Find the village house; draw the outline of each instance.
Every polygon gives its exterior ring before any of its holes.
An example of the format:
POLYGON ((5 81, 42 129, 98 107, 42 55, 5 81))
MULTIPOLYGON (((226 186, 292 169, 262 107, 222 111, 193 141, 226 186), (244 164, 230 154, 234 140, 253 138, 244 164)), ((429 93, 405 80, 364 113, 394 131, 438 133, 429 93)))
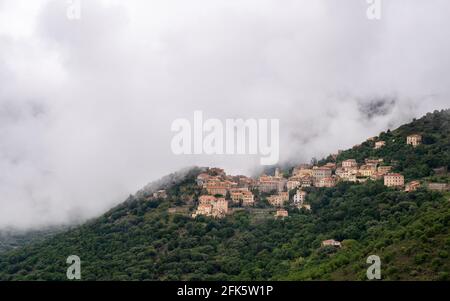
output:
POLYGON ((204 195, 199 197, 199 204, 195 213, 191 214, 193 218, 197 217, 198 215, 211 216, 215 218, 220 218, 225 217, 228 212, 228 201, 225 200, 225 198, 216 198, 213 196, 208 195, 204 195))
POLYGON ((325 240, 321 242, 322 247, 331 246, 337 247, 341 247, 341 242, 337 241, 333 239, 328 239, 330 240, 325 240))
POLYGON ((371 177, 376 171, 376 166, 364 165, 363 165, 359 168, 358 172, 359 176, 366 177, 371 177))
POLYGON ((198 200, 199 202, 199 204, 211 204, 211 203, 216 201, 216 197, 212 195, 201 195, 198 200))
POLYGON ((300 185, 302 188, 307 187, 311 187, 313 183, 313 178, 310 176, 304 176, 300 178, 300 183, 301 183, 300 185))
POLYGON ((342 167, 345 168, 357 168, 358 165, 355 159, 347 159, 349 160, 344 160, 342 163, 342 167))
POLYGON ((278 191, 283 191, 286 184, 287 180, 281 177, 277 177, 271 176, 263 175, 259 178, 258 183, 258 188, 260 192, 269 193, 273 191, 280 192, 278 191))
POLYGON ((375 149, 379 149, 386 145, 386 142, 384 141, 379 141, 375 142, 374 150, 375 149))
POLYGON ((194 218, 200 215, 209 216, 211 216, 212 212, 212 204, 199 204, 196 211, 192 215, 193 219, 194 218))
POLYGON ((384 185, 388 187, 400 187, 404 185, 404 176, 400 174, 396 173, 389 173, 391 174, 386 174, 384 177, 384 185))
POLYGON ((412 181, 408 183, 405 186, 405 192, 409 192, 416 191, 420 186, 420 182, 418 181, 412 181))
POLYGON ((412 145, 414 148, 422 143, 422 136, 418 134, 414 134, 407 136, 407 144, 412 145))
POLYGON ((242 205, 245 206, 253 206, 255 204, 254 197, 253 193, 249 191, 244 191, 242 194, 242 205))
POLYGON ((285 192, 279 192, 278 195, 282 197, 283 201, 285 202, 289 201, 289 193, 284 191, 285 192))
POLYGON ((319 183, 321 179, 329 177, 331 177, 332 173, 332 171, 330 168, 324 167, 319 167, 315 166, 312 171, 313 172, 312 175, 314 179, 314 184, 316 187, 318 182, 319 183))
POLYGON ((254 205, 254 197, 253 193, 246 188, 239 188, 235 189, 230 190, 230 196, 233 203, 238 203, 242 202, 243 207, 244 206, 250 206, 254 205))
POLYGON ((304 202, 306 198, 307 193, 306 192, 299 189, 298 189, 296 193, 293 198, 293 201, 295 205, 302 205, 304 202))
POLYGON ((335 174, 344 181, 356 182, 357 169, 349 168, 351 169, 343 168, 337 168, 335 174))
POLYGON ((249 177, 243 176, 238 176, 237 178, 237 182, 239 187, 245 187, 250 189, 256 186, 256 181, 253 179, 249 177))
POLYGON ((243 191, 248 191, 248 188, 234 188, 229 191, 230 195, 230 199, 231 199, 233 203, 239 203, 242 199, 242 195, 243 191))
POLYGON ((277 194, 278 195, 272 195, 268 197, 267 196, 267 200, 271 206, 278 207, 282 207, 284 205, 285 201, 285 197, 277 194))
POLYGON ((288 191, 292 190, 300 186, 301 184, 301 182, 297 180, 290 180, 292 179, 288 180, 286 186, 288 191))
POLYGON ((206 189, 208 193, 208 194, 215 195, 219 195, 226 196, 227 191, 228 189, 227 185, 223 182, 219 181, 208 181, 210 182, 206 183, 206 189))
POLYGON ((284 209, 278 209, 276 212, 275 217, 280 218, 288 217, 288 211, 284 209))
POLYGON ((318 187, 334 187, 336 185, 336 181, 337 182, 335 177, 326 177, 321 179, 317 182, 315 186, 318 187))
POLYGON ((212 203, 213 204, 212 213, 212 217, 222 218, 223 217, 228 213, 228 201, 227 201, 223 198, 218 198, 216 202, 212 203))
POLYGON ((220 194, 218 195, 226 196, 227 192, 231 189, 237 187, 237 183, 236 183, 226 180, 227 181, 213 180, 210 179, 206 184, 206 189, 209 195, 215 195, 220 194))
POLYGON ((305 204, 306 197, 307 193, 306 192, 299 189, 296 193, 293 198, 293 202, 296 207, 300 209, 303 208, 304 208, 307 210, 311 210, 311 208, 309 204, 305 204))
POLYGON ((392 166, 379 166, 377 170, 379 174, 380 173, 382 175, 384 175, 390 172, 392 168, 392 166))

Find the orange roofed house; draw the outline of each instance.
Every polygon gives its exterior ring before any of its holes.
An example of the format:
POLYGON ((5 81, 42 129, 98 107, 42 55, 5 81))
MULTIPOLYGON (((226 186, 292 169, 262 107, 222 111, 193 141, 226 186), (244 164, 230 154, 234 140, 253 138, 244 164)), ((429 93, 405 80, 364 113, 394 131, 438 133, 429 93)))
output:
POLYGON ((211 180, 206 183, 206 189, 209 195, 215 195, 220 194, 218 195, 226 196, 227 191, 228 191, 233 187, 237 186, 237 184, 233 182, 227 181, 211 180))
POLYGON ((337 241, 333 239, 328 239, 330 240, 325 240, 321 242, 322 247, 328 246, 341 247, 341 242, 337 241))
POLYGON ((405 186, 405 192, 409 192, 416 191, 420 186, 420 182, 418 181, 412 181, 408 183, 405 186))
POLYGON ((231 198, 234 203, 238 203, 242 202, 243 207, 244 206, 250 206, 254 205, 254 197, 253 193, 246 188, 239 188, 235 189, 231 189, 230 194, 231 198))

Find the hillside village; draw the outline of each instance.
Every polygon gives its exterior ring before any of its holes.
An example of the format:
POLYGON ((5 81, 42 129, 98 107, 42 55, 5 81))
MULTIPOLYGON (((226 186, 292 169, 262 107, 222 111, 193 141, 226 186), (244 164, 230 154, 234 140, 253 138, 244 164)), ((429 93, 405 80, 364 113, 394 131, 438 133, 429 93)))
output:
MULTIPOLYGON (((402 190, 406 193, 414 191, 425 184, 428 190, 448 191, 450 186, 446 183, 422 183, 418 178, 405 183, 405 176, 395 171, 394 167, 385 163, 383 158, 364 158, 362 163, 352 158, 340 161, 336 160, 341 152, 336 153, 330 155, 331 161, 323 164, 301 164, 289 170, 283 170, 276 168, 273 175, 262 174, 256 179, 241 175, 235 176, 227 175, 223 169, 217 168, 209 168, 196 177, 196 184, 201 192, 197 200, 197 206, 191 217, 205 216, 215 218, 223 218, 234 212, 231 208, 245 208, 250 209, 259 204, 265 204, 275 211, 274 217, 283 219, 289 216, 288 208, 296 208, 307 212, 311 210, 311 206, 308 202, 308 188, 312 187, 321 188, 328 188, 336 186, 340 182, 364 183, 369 180, 375 181, 379 180, 383 181, 384 185, 398 190, 402 190)), ((403 143, 415 148, 422 144, 422 135, 416 133, 407 136, 403 143)), ((373 149, 380 149, 386 146, 386 141, 381 140, 377 137, 372 137, 366 140, 373 144, 373 149)), ((329 246, 340 247, 340 242, 333 239, 322 241, 322 246, 329 246)), ((153 194, 153 198, 167 198, 166 190, 159 190, 153 194)), ((448 173, 445 166, 435 172, 448 173)))
MULTIPOLYGON (((342 181, 358 183, 363 183, 369 180, 382 180, 385 186, 397 189, 402 189, 406 192, 416 191, 423 183, 417 179, 406 183, 403 174, 393 172, 393 167, 384 163, 384 158, 365 158, 363 162, 359 162, 355 159, 347 159, 340 162, 336 162, 339 153, 330 155, 334 162, 328 162, 322 165, 301 164, 288 171, 283 171, 276 167, 273 175, 262 174, 256 179, 241 175, 235 176, 227 175, 223 169, 217 168, 210 168, 198 175, 195 182, 202 191, 198 199, 197 207, 191 216, 195 218, 201 215, 216 218, 222 218, 231 212, 230 207, 253 207, 259 202, 265 201, 276 210, 275 217, 284 218, 289 216, 287 207, 293 207, 310 211, 311 207, 308 203, 307 192, 304 188, 313 187, 322 188, 333 187, 342 181)), ((405 143, 414 148, 422 144, 422 137, 419 133, 406 136, 405 143)), ((449 188, 447 183, 427 183, 427 188, 431 190, 445 191, 449 188)), ((385 148, 386 142, 375 137, 367 139, 373 143, 373 149, 385 148)), ((154 198, 167 198, 166 190, 159 190, 153 194, 154 198)), ((446 173, 446 168, 440 171, 446 173)))

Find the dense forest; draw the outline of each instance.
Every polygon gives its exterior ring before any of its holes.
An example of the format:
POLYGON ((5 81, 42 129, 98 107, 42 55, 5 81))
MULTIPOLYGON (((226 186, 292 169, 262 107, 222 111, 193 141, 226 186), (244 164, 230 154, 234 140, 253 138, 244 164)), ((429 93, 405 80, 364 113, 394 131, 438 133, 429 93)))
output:
MULTIPOLYGON (((382 280, 450 280, 450 196, 448 192, 429 191, 424 185, 416 191, 407 193, 403 191, 385 187, 381 181, 369 181, 359 184, 343 182, 332 188, 309 188, 307 200, 311 205, 311 211, 287 206, 289 218, 275 219, 270 208, 236 208, 234 213, 220 220, 201 216, 194 219, 190 217, 200 191, 195 182, 199 169, 193 168, 176 183, 167 188, 168 198, 148 200, 143 194, 132 195, 123 203, 96 219, 47 239, 0 255, 0 280, 66 280, 67 257, 72 254, 80 256, 82 263, 82 280, 345 280, 366 280, 367 258, 370 254, 381 257, 382 280), (321 241, 332 238, 342 241, 342 248, 321 247, 321 241)), ((409 180, 449 182, 448 174, 435 174, 435 168, 450 166, 450 110, 436 111, 395 130, 381 133, 378 138, 386 141, 386 147, 375 150, 371 140, 337 155, 336 162, 352 157, 362 162, 369 157, 383 158, 386 164, 391 164, 409 180), (419 132, 423 137, 423 144, 415 148, 405 144, 406 135, 419 132)), ((320 161, 323 163, 334 160, 329 157, 320 161)))

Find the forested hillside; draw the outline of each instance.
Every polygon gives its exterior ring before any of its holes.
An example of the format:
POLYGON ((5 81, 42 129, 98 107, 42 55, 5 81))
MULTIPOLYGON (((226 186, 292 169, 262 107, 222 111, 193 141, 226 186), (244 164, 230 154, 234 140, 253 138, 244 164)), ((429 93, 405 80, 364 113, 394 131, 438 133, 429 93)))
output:
MULTIPOLYGON (((370 254, 381 256, 382 280, 450 280, 450 196, 448 192, 429 191, 424 184, 418 190, 411 192, 385 187, 381 180, 358 183, 342 182, 331 188, 308 188, 308 195, 311 211, 287 206, 289 217, 275 220, 272 208, 236 208, 233 213, 222 219, 200 216, 195 219, 191 218, 200 190, 194 181, 201 170, 193 168, 175 183, 166 187, 168 198, 148 200, 143 193, 130 197, 127 201, 94 220, 41 242, 12 251, 0 255, 0 280, 66 280, 66 257, 77 254, 82 260, 82 280, 317 280, 366 280, 367 258, 370 254), (322 247, 320 242, 332 238, 342 241, 342 248, 322 247)), ((436 175, 434 168, 450 167, 450 110, 429 114, 397 129, 379 134, 379 138, 386 141, 386 147, 374 150, 372 140, 337 155, 336 162, 351 158, 361 161, 369 157, 377 157, 394 166, 394 171, 404 173, 406 180, 438 181, 448 183, 448 173, 436 175), (422 133, 423 144, 414 148, 405 143, 406 136, 412 133, 422 133)), ((329 156, 322 163, 334 160, 329 156)))

